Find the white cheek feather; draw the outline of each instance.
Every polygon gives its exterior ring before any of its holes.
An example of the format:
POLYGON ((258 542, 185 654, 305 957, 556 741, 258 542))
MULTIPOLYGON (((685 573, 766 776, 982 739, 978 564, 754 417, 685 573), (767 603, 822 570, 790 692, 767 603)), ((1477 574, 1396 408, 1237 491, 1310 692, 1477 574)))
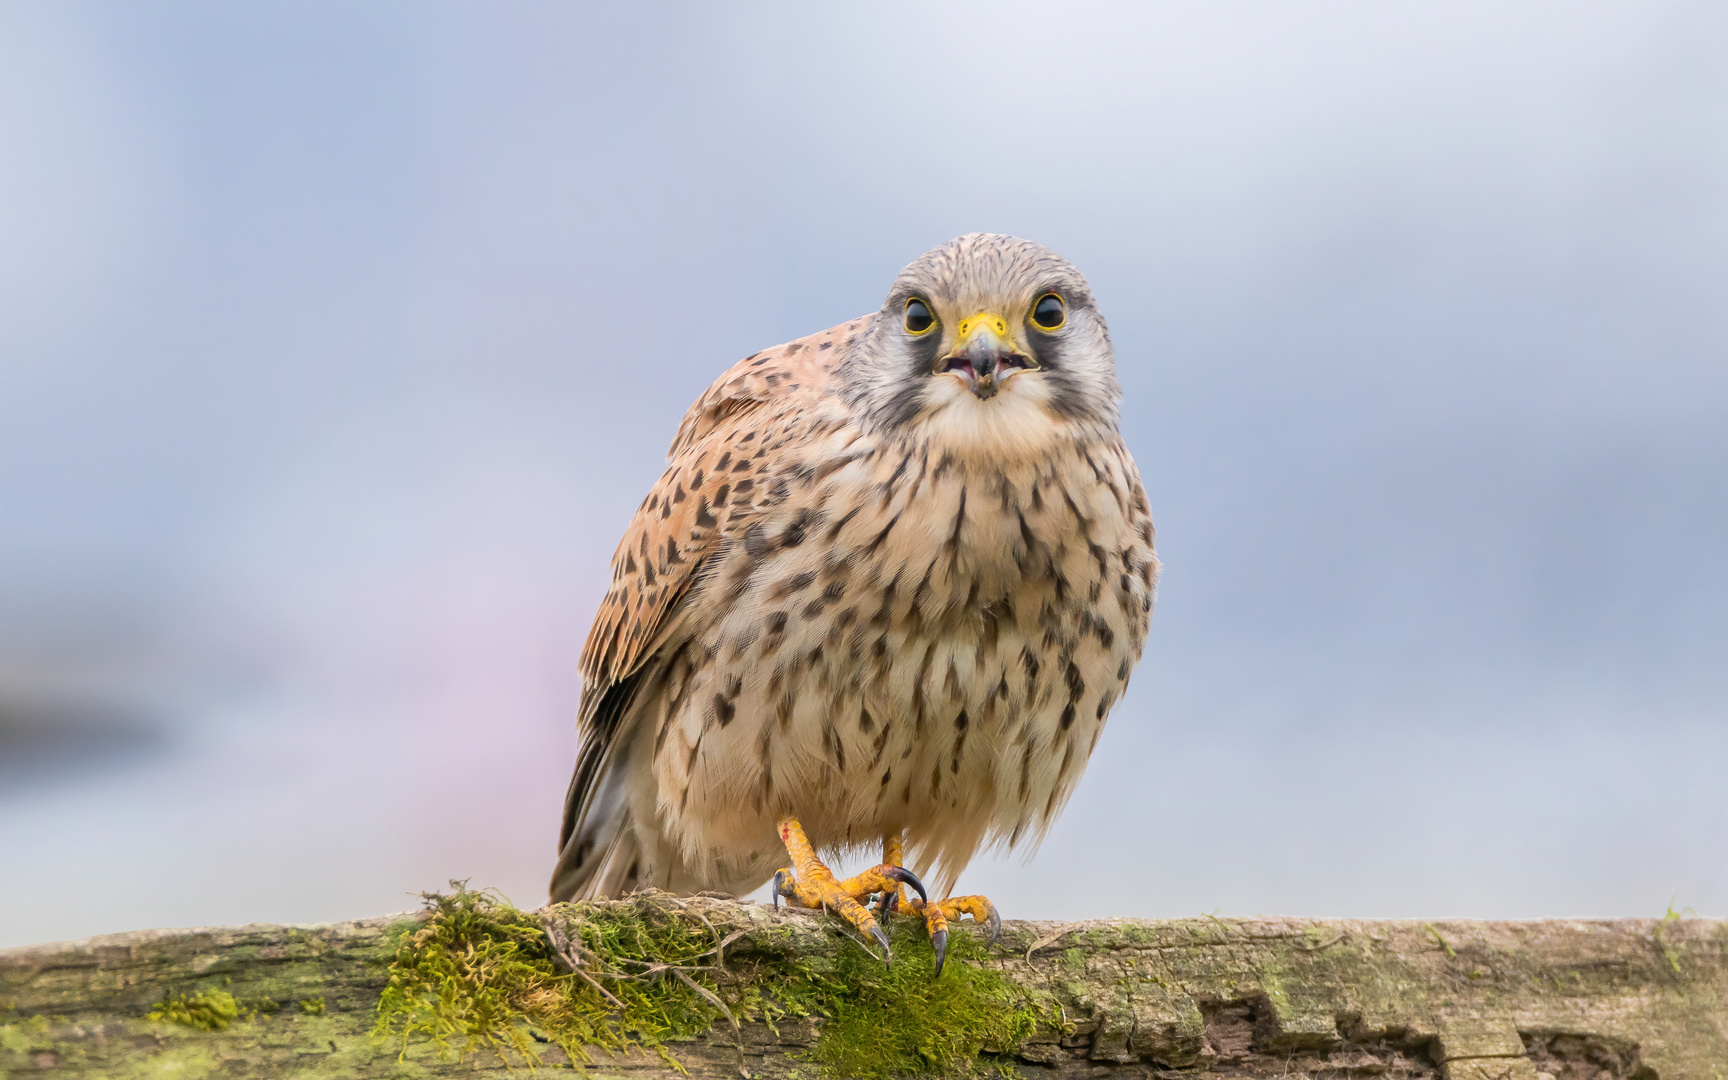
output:
POLYGON ((925 394, 926 410, 919 426, 932 442, 959 457, 1000 462, 1041 457, 1062 437, 1066 424, 1049 409, 1050 386, 1035 372, 1017 372, 1004 382, 995 396, 981 401, 960 379, 945 375, 936 376, 925 394))

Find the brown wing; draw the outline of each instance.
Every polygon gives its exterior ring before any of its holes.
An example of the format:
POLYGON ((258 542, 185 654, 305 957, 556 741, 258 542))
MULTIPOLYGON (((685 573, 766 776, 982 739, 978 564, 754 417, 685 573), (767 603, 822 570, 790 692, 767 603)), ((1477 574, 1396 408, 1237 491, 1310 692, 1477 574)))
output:
POLYGON ((770 453, 770 429, 786 432, 797 418, 814 416, 827 398, 834 346, 848 340, 864 323, 858 320, 745 358, 723 374, 689 409, 668 452, 669 466, 634 516, 612 560, 612 584, 600 607, 582 654, 583 693, 578 723, 583 745, 566 803, 554 895, 577 876, 573 861, 594 861, 594 844, 571 843, 596 805, 615 806, 617 799, 596 799, 596 792, 609 783, 609 765, 634 694, 644 683, 651 660, 676 632, 705 560, 729 537, 739 534, 756 515, 764 493, 757 490, 764 455, 770 453))
POLYGON ((756 438, 759 429, 791 412, 812 409, 825 396, 833 341, 857 326, 856 321, 753 355, 730 368, 688 410, 668 451, 669 465, 632 520, 614 556, 612 585, 601 605, 583 651, 584 722, 605 688, 637 671, 672 626, 677 606, 691 588, 703 559, 718 539, 741 531, 754 504, 753 485, 738 492, 739 478, 753 474, 768 441, 756 438))

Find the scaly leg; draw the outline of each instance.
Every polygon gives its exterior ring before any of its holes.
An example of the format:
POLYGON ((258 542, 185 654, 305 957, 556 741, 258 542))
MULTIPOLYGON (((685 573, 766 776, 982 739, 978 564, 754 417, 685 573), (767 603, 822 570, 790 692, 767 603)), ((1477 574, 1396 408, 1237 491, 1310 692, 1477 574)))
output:
MULTIPOLYGON (((993 904, 983 895, 952 897, 934 903, 925 899, 909 900, 897 886, 892 893, 884 893, 879 910, 884 913, 899 909, 924 917, 936 958, 935 975, 940 975, 945 960, 948 922, 969 913, 975 921, 986 924, 989 942, 994 943, 1000 935, 1000 917, 993 904)), ((903 860, 903 844, 901 835, 891 835, 884 838, 883 864, 898 866, 903 860)))
POLYGON ((775 872, 772 888, 776 906, 780 897, 784 896, 806 907, 827 909, 839 915, 879 943, 885 962, 892 960, 888 938, 878 922, 860 901, 880 892, 899 893, 901 885, 909 885, 923 898, 926 890, 914 874, 896 865, 886 864, 869 869, 842 882, 836 879, 829 868, 819 859, 796 818, 788 817, 778 823, 779 836, 793 859, 793 867, 775 872))

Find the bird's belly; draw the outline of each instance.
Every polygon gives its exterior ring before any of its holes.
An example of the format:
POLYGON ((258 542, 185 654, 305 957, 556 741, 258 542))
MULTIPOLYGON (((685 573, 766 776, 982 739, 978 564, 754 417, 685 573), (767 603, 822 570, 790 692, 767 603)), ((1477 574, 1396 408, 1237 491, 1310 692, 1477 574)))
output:
POLYGON ((881 558, 838 561, 793 551, 757 565, 733 604, 682 651, 658 726, 654 754, 661 825, 693 865, 773 847, 774 825, 783 816, 797 816, 817 846, 873 845, 903 829, 968 854, 983 842, 1038 834, 1074 786, 1143 643, 1150 575, 1113 562, 1142 558, 1122 546, 1078 541, 1073 521, 1042 520, 1032 529, 974 514, 968 543, 933 546, 909 535, 904 546, 882 545, 881 558))

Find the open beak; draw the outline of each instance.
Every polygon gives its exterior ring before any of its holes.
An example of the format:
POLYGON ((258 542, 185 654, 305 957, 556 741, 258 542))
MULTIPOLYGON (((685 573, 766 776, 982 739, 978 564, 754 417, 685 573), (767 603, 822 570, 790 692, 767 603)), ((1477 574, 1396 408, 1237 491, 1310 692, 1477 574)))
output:
POLYGON ((1016 350, 1009 334, 1007 321, 996 313, 980 313, 959 323, 954 349, 936 361, 936 373, 951 372, 964 378, 970 390, 980 399, 992 398, 1008 376, 1019 370, 1035 369, 1037 365, 1031 356, 1016 350))

